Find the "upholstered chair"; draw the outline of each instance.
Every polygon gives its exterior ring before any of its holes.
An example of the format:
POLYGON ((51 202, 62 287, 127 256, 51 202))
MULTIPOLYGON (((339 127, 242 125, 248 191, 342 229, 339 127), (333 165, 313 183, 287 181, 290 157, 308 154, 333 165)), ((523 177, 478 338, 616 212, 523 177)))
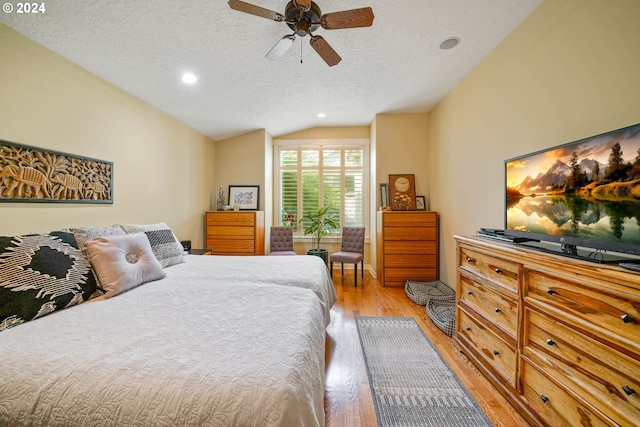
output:
POLYGON ((295 255, 293 239, 293 228, 290 226, 272 226, 270 230, 270 255, 295 255))
POLYGON ((343 227, 342 234, 341 249, 340 251, 330 255, 330 272, 332 277, 334 262, 341 262, 342 272, 344 276, 344 263, 354 263, 354 286, 357 286, 357 277, 358 263, 361 262, 361 274, 364 279, 364 247, 365 227, 343 227))

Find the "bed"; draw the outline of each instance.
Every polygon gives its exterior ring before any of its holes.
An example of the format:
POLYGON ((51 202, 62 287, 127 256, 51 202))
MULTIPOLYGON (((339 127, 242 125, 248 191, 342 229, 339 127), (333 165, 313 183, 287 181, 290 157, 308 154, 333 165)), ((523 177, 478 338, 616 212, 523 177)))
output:
POLYGON ((185 255, 181 263, 163 268, 165 277, 136 286, 109 298, 96 297, 82 303, 0 331, 0 356, 2 371, 0 385, 0 425, 23 426, 319 426, 324 425, 325 328, 330 322, 330 309, 336 300, 336 294, 325 264, 319 258, 310 256, 270 257, 226 257, 185 255))

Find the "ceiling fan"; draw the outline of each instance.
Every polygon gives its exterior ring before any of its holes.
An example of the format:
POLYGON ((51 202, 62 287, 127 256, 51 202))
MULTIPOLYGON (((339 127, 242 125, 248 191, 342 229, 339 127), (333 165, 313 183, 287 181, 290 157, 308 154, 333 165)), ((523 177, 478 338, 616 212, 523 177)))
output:
POLYGON ((286 5, 284 15, 273 11, 238 0, 229 0, 228 4, 232 9, 279 22, 285 22, 294 32, 289 35, 285 35, 266 55, 267 59, 274 60, 282 56, 295 40, 296 35, 302 37, 311 35, 310 45, 330 67, 338 64, 342 59, 322 36, 311 34, 319 27, 328 30, 354 28, 372 26, 374 15, 371 7, 360 8, 330 13, 323 15, 317 4, 310 0, 292 0, 286 5))

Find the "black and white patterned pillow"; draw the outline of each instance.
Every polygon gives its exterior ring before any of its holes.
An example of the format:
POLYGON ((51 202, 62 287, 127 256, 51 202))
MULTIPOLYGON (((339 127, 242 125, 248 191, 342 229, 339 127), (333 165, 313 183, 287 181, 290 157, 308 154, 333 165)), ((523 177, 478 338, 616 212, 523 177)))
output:
POLYGON ((151 245, 153 253, 163 268, 184 262, 184 249, 168 225, 164 223, 143 225, 129 224, 121 224, 120 227, 128 234, 137 233, 141 232, 145 233, 151 245))
POLYGON ((64 308, 86 301, 96 290, 96 281, 86 258, 80 253, 73 233, 65 231, 55 231, 44 234, 8 236, 0 236, 0 331, 64 308))
POLYGON ((114 226, 100 227, 87 227, 71 228, 72 231, 77 242, 77 245, 81 252, 85 250, 86 242, 99 237, 104 237, 121 236, 126 234, 119 225, 112 225, 114 226))

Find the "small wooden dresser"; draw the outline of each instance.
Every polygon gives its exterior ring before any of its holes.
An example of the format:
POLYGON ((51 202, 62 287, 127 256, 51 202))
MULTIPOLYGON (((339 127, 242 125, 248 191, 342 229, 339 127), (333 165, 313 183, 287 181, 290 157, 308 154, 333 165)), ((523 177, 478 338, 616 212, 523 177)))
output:
POLYGON ((404 286, 407 280, 426 281, 433 281, 438 279, 438 217, 436 212, 428 211, 378 211, 377 218, 377 271, 378 279, 383 286, 392 286, 399 287, 404 286))
POLYGON ((457 237, 458 270, 455 341, 463 352, 494 385, 533 425, 554 426, 640 426, 640 275, 625 270, 615 265, 602 265, 545 253, 515 245, 476 237, 457 237))
POLYGON ((206 213, 205 218, 206 238, 206 247, 212 251, 213 255, 264 255, 264 212, 260 211, 211 211, 206 213))

